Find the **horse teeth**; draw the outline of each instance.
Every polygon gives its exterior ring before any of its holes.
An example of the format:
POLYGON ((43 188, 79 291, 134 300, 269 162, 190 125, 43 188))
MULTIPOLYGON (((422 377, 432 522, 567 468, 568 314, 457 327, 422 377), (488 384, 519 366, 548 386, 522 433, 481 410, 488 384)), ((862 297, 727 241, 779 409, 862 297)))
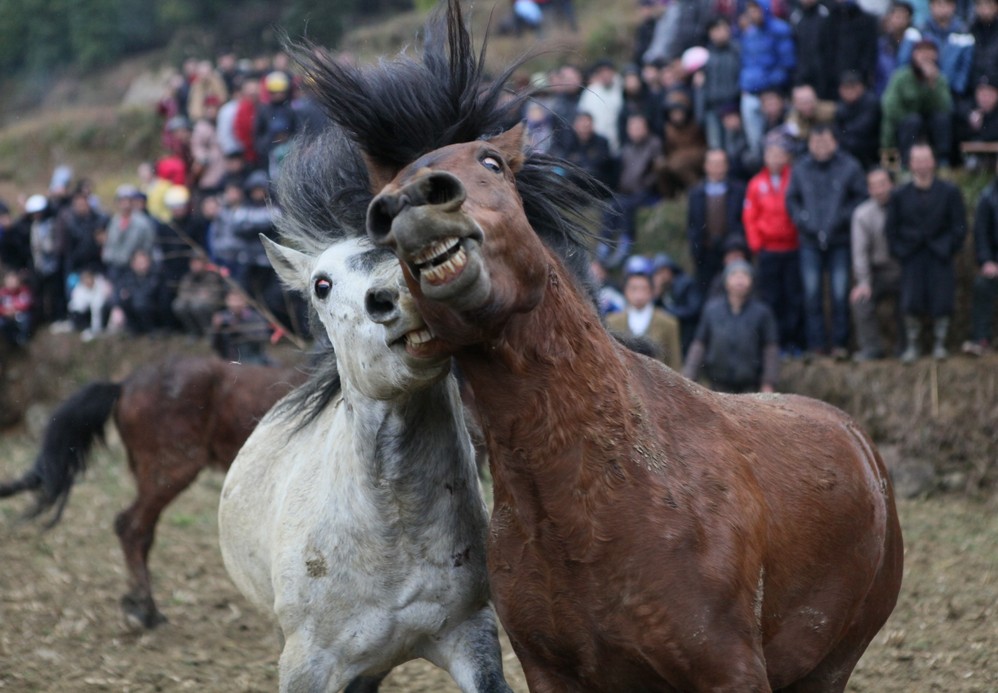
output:
POLYGON ((420 265, 429 262, 449 252, 454 246, 460 242, 460 239, 453 237, 448 237, 434 242, 417 253, 413 259, 413 264, 420 265))
POLYGON ((406 342, 411 345, 416 346, 429 342, 433 337, 427 328, 410 332, 406 334, 406 342))

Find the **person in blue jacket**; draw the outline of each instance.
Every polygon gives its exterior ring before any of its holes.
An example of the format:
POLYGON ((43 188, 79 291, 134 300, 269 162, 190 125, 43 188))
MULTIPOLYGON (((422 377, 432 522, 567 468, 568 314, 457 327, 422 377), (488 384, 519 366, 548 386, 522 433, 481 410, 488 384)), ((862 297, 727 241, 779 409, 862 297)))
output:
POLYGON ((746 7, 746 21, 741 37, 741 62, 740 85, 742 92, 741 105, 742 119, 750 147, 758 151, 764 135, 762 115, 760 109, 760 93, 768 89, 776 89, 785 92, 789 90, 797 61, 792 31, 788 23, 773 16, 770 9, 770 0, 748 0, 746 7))

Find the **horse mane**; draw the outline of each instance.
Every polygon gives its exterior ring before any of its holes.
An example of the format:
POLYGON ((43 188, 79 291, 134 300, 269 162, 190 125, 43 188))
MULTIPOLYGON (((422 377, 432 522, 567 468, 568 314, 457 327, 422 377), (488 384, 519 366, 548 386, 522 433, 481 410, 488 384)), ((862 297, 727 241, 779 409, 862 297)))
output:
MULTIPOLYGON (((529 93, 515 94, 507 87, 514 72, 526 62, 528 55, 506 67, 495 79, 488 80, 484 71, 487 36, 477 56, 457 0, 448 0, 445 8, 436 8, 424 27, 420 61, 404 53, 365 68, 342 63, 314 45, 290 46, 316 99, 329 118, 343 129, 361 150, 369 166, 395 173, 425 154, 451 144, 469 142, 501 133, 519 120, 519 112, 529 93)), ((575 165, 546 155, 531 151, 515 179, 528 221, 543 242, 561 258, 584 290, 594 299, 595 292, 589 272, 587 249, 592 236, 587 211, 608 195, 602 185, 575 165)))

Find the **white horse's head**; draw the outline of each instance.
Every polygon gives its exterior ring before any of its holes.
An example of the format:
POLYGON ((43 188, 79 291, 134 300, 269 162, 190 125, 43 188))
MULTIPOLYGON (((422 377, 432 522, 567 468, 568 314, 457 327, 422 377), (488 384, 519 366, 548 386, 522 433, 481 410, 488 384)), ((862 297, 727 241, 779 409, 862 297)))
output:
POLYGON ((364 237, 337 241, 316 258, 261 237, 273 266, 284 283, 305 296, 321 319, 335 351, 338 369, 345 386, 355 388, 363 395, 374 399, 389 400, 437 381, 447 373, 450 361, 437 340, 433 338, 419 314, 404 282, 398 261, 391 252, 376 248, 364 237))

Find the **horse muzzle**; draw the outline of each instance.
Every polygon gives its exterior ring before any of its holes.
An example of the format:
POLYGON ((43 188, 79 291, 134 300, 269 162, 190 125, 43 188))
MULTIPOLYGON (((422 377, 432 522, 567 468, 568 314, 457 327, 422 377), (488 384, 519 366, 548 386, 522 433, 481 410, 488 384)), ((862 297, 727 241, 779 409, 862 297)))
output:
POLYGON ((367 226, 369 236, 376 244, 389 247, 409 266, 412 276, 418 279, 420 291, 425 298, 448 303, 454 309, 465 310, 479 307, 488 297, 491 286, 481 255, 483 233, 478 223, 463 209, 466 193, 463 183, 455 176, 447 172, 434 171, 420 175, 397 189, 387 189, 373 199, 368 209, 367 226))

